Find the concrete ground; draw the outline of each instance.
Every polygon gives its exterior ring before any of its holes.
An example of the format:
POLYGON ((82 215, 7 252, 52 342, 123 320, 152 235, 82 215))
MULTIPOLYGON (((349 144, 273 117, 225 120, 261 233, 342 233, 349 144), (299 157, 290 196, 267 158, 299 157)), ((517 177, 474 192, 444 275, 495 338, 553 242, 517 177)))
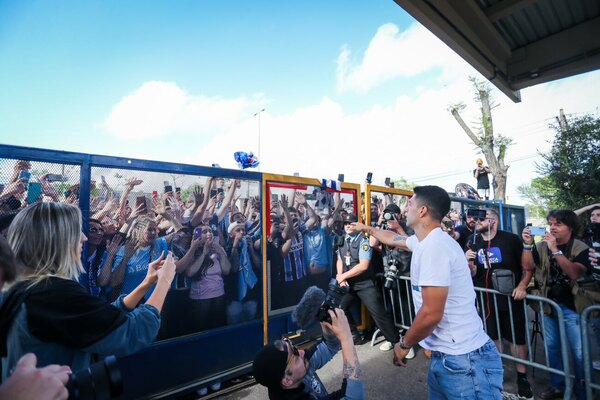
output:
MULTIPOLYGON (((383 352, 379 350, 380 339, 375 346, 371 347, 370 342, 357 346, 357 352, 362 368, 366 394, 366 398, 372 400, 383 400, 403 398, 418 400, 427 398, 427 380, 428 360, 422 351, 418 351, 416 357, 409 361, 407 368, 399 368, 392 364, 393 351, 383 352)), ((319 371, 319 375, 329 391, 338 389, 341 383, 342 360, 340 352, 332 361, 319 371)), ((267 390, 260 385, 255 384, 235 392, 217 397, 218 399, 239 400, 237 399, 259 400, 268 399, 267 390)), ((549 374, 539 370, 532 374, 530 367, 528 375, 534 393, 545 389, 548 385, 549 374)), ((516 393, 516 373, 512 362, 505 362, 505 391, 516 393)), ((542 358, 543 351, 537 355, 542 358)))

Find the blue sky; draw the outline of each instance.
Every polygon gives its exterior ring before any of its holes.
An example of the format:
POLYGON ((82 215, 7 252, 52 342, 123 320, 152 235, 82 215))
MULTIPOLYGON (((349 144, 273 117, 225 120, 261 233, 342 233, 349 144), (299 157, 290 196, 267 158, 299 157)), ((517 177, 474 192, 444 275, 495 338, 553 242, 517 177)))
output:
MULTIPOLYGON (((463 100, 468 104, 466 121, 474 120, 477 112, 466 77, 476 72, 419 25, 393 1, 155 1, 0 1, 0 143, 133 157, 235 167, 232 155, 237 150, 257 151, 257 118, 252 115, 261 108, 261 151, 262 170, 314 177, 335 177, 339 171, 359 181, 369 169, 379 176, 418 178, 432 176, 432 181, 451 190, 454 182, 473 180, 468 174, 478 153, 445 110, 448 104, 463 100), (377 156, 360 155, 366 141, 377 156), (318 162, 325 157, 331 159, 330 168, 318 162), (296 150, 303 155, 289 158, 296 150), (297 148, 289 149, 290 143, 298 143, 297 148)), ((523 91, 523 103, 516 105, 497 91, 500 104, 495 121, 501 133, 518 135, 517 145, 508 152, 516 160, 536 153, 552 135, 545 127, 562 106, 568 112, 597 112, 599 104, 598 71, 523 91)), ((533 171, 534 156, 514 163, 519 180, 509 181, 509 193, 533 171)))

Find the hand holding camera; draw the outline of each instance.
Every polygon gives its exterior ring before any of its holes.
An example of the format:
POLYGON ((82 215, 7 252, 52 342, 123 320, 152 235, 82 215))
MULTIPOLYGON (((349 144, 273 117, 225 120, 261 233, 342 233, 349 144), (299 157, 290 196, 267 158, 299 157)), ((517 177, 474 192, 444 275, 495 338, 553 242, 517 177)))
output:
POLYGON ((473 261, 476 259, 477 255, 478 254, 474 251, 470 249, 466 251, 465 255, 468 261, 473 261))

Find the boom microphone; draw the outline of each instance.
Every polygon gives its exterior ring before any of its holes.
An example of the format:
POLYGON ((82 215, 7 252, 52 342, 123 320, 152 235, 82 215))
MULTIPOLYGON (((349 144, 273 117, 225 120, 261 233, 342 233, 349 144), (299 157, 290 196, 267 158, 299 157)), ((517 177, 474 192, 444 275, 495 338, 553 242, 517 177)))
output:
POLYGON ((306 330, 310 325, 316 321, 319 310, 326 298, 326 295, 324 291, 316 286, 312 286, 307 289, 302 298, 296 306, 291 316, 293 321, 302 329, 306 330))

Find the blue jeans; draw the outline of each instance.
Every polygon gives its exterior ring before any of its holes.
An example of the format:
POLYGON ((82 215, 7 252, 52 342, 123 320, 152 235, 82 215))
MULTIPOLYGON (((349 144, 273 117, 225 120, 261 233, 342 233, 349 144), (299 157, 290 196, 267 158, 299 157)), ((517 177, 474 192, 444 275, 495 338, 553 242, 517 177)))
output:
POLYGON ((452 355, 434 351, 431 358, 428 378, 429 400, 446 399, 502 399, 503 383, 503 368, 501 358, 494 343, 490 340, 481 347, 469 353, 460 355, 452 355))
MULTIPOLYGON (((574 367, 575 380, 573 393, 581 400, 585 398, 585 391, 583 383, 584 375, 582 346, 580 326, 580 314, 573 310, 561 304, 558 304, 563 311, 565 326, 565 331, 572 358, 572 364, 574 367)), ((559 370, 563 370, 563 363, 561 351, 560 335, 557 318, 553 316, 544 315, 544 337, 548 347, 548 358, 549 366, 559 370)), ((554 389, 565 390, 565 379, 563 375, 551 374, 550 379, 551 385, 554 389)))

